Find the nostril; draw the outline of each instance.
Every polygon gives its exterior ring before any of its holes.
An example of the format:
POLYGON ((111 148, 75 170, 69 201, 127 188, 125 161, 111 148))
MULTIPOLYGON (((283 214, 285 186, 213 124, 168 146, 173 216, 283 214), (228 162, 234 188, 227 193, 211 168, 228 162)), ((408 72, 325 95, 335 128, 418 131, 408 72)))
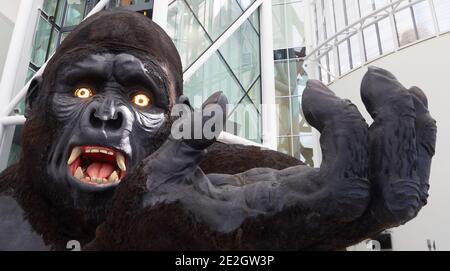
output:
POLYGON ((112 130, 117 130, 121 128, 122 127, 123 119, 123 115, 121 112, 117 112, 115 118, 111 119, 106 121, 106 128, 112 130))
POLYGON ((91 112, 89 121, 92 127, 99 128, 102 126, 102 120, 95 116, 95 114, 96 110, 92 110, 91 112))

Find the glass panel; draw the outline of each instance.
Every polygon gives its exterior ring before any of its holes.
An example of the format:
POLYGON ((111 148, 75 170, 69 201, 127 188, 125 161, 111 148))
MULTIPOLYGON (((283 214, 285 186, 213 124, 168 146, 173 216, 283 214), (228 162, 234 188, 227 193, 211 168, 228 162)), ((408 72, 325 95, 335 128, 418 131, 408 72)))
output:
POLYGON ((373 5, 372 1, 374 0, 359 0, 360 6, 361 16, 364 17, 369 14, 373 12, 373 5))
POLYGON ((359 15, 358 0, 346 0, 346 8, 347 12, 348 22, 349 25, 353 23, 359 19, 360 17, 359 15))
POLYGON ((357 34, 352 36, 351 36, 349 40, 350 40, 351 53, 352 61, 352 68, 354 68, 361 65, 362 64, 361 55, 360 45, 359 34, 357 34))
POLYGON ((306 121, 303 114, 302 105, 302 96, 304 89, 305 89, 308 78, 305 74, 297 79, 297 87, 299 95, 297 96, 292 96, 291 99, 292 122, 292 135, 299 135, 303 132, 305 132, 305 131, 304 127, 309 127, 309 130, 305 130, 309 132, 311 128, 309 126, 306 121))
POLYGON ((284 5, 277 5, 272 7, 272 14, 273 40, 273 44, 274 50, 287 48, 287 39, 285 30, 286 20, 284 5))
POLYGON ((261 111, 261 84, 260 79, 258 79, 250 90, 249 89, 248 95, 253 102, 259 111, 260 109, 261 111))
POLYGON ((302 96, 294 96, 290 98, 292 99, 291 100, 292 128, 292 135, 299 135, 300 133, 300 122, 303 118, 301 114, 302 110, 302 96))
POLYGON ((380 41, 382 48, 382 53, 385 54, 394 50, 395 41, 394 38, 392 30, 391 23, 389 18, 384 18, 386 19, 383 19, 378 22, 380 34, 380 41))
POLYGON ((255 0, 236 0, 244 10, 248 8, 255 0))
POLYGON ((338 32, 339 31, 346 27, 345 19, 345 16, 343 4, 343 0, 333 0, 335 11, 336 28, 338 32))
POLYGON ((64 32, 61 34, 60 45, 66 37, 71 33, 69 32, 64 32))
POLYGON ((191 0, 187 2, 195 15, 211 37, 214 40, 218 38, 236 19, 239 16, 243 13, 241 9, 235 0, 191 0))
POLYGON ((235 133, 235 135, 260 143, 261 142, 260 127, 261 126, 260 121, 260 116, 252 102, 251 102, 246 96, 236 108, 232 114, 228 119, 228 120, 235 123, 237 130, 235 133))
POLYGON ((49 45, 51 26, 43 17, 39 17, 36 29, 33 45, 32 53, 31 58, 31 62, 38 67, 39 67, 45 62, 47 54, 47 49, 49 45))
POLYGON ((434 0, 435 9, 440 31, 442 32, 450 30, 450 1, 446 0, 434 0))
POLYGON ((65 0, 59 0, 58 8, 56 16, 55 15, 56 19, 55 21, 58 26, 62 26, 62 21, 66 6, 67 6, 67 1, 65 0))
POLYGON ((288 0, 272 0, 272 5, 284 4, 286 1, 290 1, 288 0))
POLYGON ((375 25, 371 25, 369 26, 363 30, 365 47, 367 60, 370 60, 378 56, 379 56, 380 52, 379 51, 378 42, 375 25))
POLYGON ((336 31, 335 27, 333 9, 328 0, 324 0, 323 2, 322 0, 322 12, 324 17, 324 21, 320 23, 322 23, 323 33, 324 31, 323 36, 324 40, 332 36, 336 31))
POLYGON ((395 14, 395 18, 396 22, 400 46, 402 46, 410 43, 417 40, 416 34, 412 18, 411 9, 407 8, 401 11, 400 11, 395 14))
POLYGON ((350 66, 349 50, 347 41, 345 41, 338 45, 339 55, 340 67, 340 71, 341 75, 349 71, 351 67, 350 66))
POLYGON ((53 29, 53 33, 51 39, 49 54, 50 57, 55 51, 58 46, 57 42, 58 42, 59 35, 59 31, 58 31, 55 29, 53 29))
POLYGON ((260 23, 259 19, 260 21, 259 14, 259 7, 255 12, 254 11, 250 17, 250 22, 251 22, 253 26, 256 30, 259 35, 260 31, 260 23))
POLYGON ((277 149, 278 151, 288 155, 292 155, 292 137, 280 137, 279 139, 278 137, 278 142, 277 149))
POLYGON ((303 47, 305 45, 304 36, 304 20, 305 18, 303 6, 303 2, 295 2, 285 5, 286 11, 286 25, 285 25, 287 37, 287 48, 299 47, 303 47))
MULTIPOLYGON (((217 91, 223 91, 228 99, 228 103, 235 106, 245 94, 230 73, 230 72, 216 53, 209 58, 207 62, 200 67, 188 81, 184 83, 184 92, 189 98, 192 105, 197 108, 201 107, 202 103, 212 94, 217 91)), ((235 107, 232 105, 229 112, 235 107)))
POLYGON ((319 63, 320 63, 320 67, 321 81, 326 84, 329 82, 329 76, 327 72, 325 71, 329 70, 327 64, 326 56, 320 58, 319 63))
POLYGON ((324 19, 325 21, 324 15, 321 4, 319 2, 321 1, 316 1, 316 8, 315 10, 317 14, 317 35, 318 43, 323 42, 325 39, 324 32, 324 19))
POLYGON ((299 95, 298 83, 298 79, 302 77, 305 73, 303 66, 303 61, 299 59, 293 59, 289 60, 289 78, 290 82, 289 83, 290 95, 299 95))
POLYGON ((313 157, 313 144, 312 133, 307 133, 305 134, 300 135, 302 136, 297 136, 293 137, 293 156, 302 161, 306 164, 313 167, 314 166, 313 157))
POLYGON ((193 15, 183 1, 176 1, 169 7, 168 14, 168 34, 173 40, 179 52, 184 69, 187 69, 211 44, 206 34, 196 20, 193 15))
POLYGON ((277 124, 277 135, 280 136, 291 135, 291 121, 290 104, 290 100, 287 96, 287 98, 276 98, 276 108, 278 121, 277 124))
POLYGON ((10 151, 7 165, 9 166, 16 163, 20 160, 21 152, 21 141, 22 129, 23 125, 18 125, 14 127, 14 133, 13 140, 10 151))
POLYGON ((67 0, 67 5, 65 17, 64 27, 78 25, 82 20, 84 16, 84 13, 86 4, 86 0, 67 0))
MULTIPOLYGON (((327 69, 329 73, 327 73, 328 81, 330 81, 330 79, 334 80, 334 78, 330 78, 330 73, 334 75, 336 75, 336 70, 335 68, 337 64, 335 60, 335 54, 333 50, 332 50, 328 52, 328 58, 324 58, 326 59, 326 62, 324 63, 328 63, 328 67, 327 69)), ((326 65, 325 67, 327 67, 326 65)))
POLYGON ((391 1, 389 0, 378 0, 374 1, 374 2, 376 9, 379 9, 389 4, 390 4, 391 1))
MULTIPOLYGON (((46 15, 51 16, 55 16, 56 7, 57 7, 58 0, 44 0, 42 7, 42 9, 45 13, 46 15)), ((65 1, 61 1, 62 3, 65 1)))
POLYGON ((435 33, 432 16, 428 2, 422 2, 413 6, 414 14, 418 32, 420 40, 421 39, 431 36, 435 33))
POLYGON ((250 86, 260 74, 260 63, 259 38, 254 29, 247 20, 226 42, 226 43, 219 48, 219 50, 232 70, 243 86, 244 90, 248 90, 250 86))
POLYGON ((277 61, 274 63, 275 81, 275 92, 276 96, 288 96, 289 94, 289 81, 288 66, 287 61, 277 61))

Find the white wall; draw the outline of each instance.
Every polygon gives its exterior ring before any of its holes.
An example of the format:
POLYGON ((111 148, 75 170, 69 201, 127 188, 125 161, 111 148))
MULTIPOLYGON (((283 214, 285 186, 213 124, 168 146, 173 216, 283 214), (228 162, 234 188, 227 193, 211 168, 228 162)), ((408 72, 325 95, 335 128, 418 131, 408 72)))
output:
MULTIPOLYGON (((435 240, 437 250, 450 250, 450 122, 450 37, 450 33, 411 46, 376 60, 369 64, 390 70, 407 87, 416 85, 425 91, 428 98, 430 112, 437 122, 438 131, 437 138, 436 153, 432 163, 430 182, 431 186, 429 201, 416 218, 405 225, 394 229, 392 237, 394 250, 428 250, 427 239, 435 240)), ((340 97, 350 98, 356 104, 367 121, 372 122, 362 103, 359 92, 362 78, 367 69, 363 67, 339 79, 329 86, 340 97)))
POLYGON ((9 19, 10 21, 15 22, 15 21, 17 17, 18 9, 21 1, 19 0, 12 0, 14 1, 8 0, 0 0, 0 13, 1 13, 9 19))
POLYGON ((0 79, 3 70, 4 62, 5 62, 9 44, 17 15, 18 8, 20 4, 20 0, 15 1, 5 0, 0 0, 0 79))
POLYGON ((12 33, 14 25, 14 23, 9 19, 1 13, 0 14, 0 79, 2 74, 3 70, 4 63, 6 59, 7 54, 12 33))

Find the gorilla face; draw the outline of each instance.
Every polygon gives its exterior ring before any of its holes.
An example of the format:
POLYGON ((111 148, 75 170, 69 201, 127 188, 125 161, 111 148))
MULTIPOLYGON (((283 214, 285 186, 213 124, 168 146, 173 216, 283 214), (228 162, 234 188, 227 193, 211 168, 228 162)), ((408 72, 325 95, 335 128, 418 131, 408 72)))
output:
POLYGON ((22 141, 23 151, 20 165, 26 181, 35 193, 60 210, 73 210, 76 215, 80 214, 85 221, 99 223, 108 212, 108 207, 116 188, 138 163, 159 148, 169 135, 172 121, 168 115, 174 103, 182 101, 182 70, 180 57, 170 37, 158 26, 146 17, 136 12, 121 10, 104 10, 90 17, 77 26, 58 48, 46 67, 41 77, 33 81, 27 94, 25 114, 27 118, 24 126, 22 141))
POLYGON ((148 59, 145 63, 130 54, 94 54, 60 71, 62 80, 57 81, 53 98, 53 111, 56 117, 63 125, 58 141, 49 156, 49 174, 54 181, 64 182, 73 189, 89 191, 103 191, 116 186, 126 174, 127 169, 131 169, 141 160, 159 147, 161 140, 155 140, 160 134, 168 121, 169 99, 163 71, 148 59))
POLYGON ((61 133, 49 156, 48 173, 51 179, 62 184, 72 190, 79 190, 91 192, 99 192, 110 189, 118 185, 128 170, 133 168, 138 162, 158 148, 161 143, 161 136, 164 140, 167 136, 169 101, 165 74, 157 64, 148 59, 143 62, 131 54, 94 54, 68 67, 63 68, 59 73, 61 80, 57 80, 52 101, 54 115, 63 126, 61 133))
MULTIPOLYGON (((91 54, 72 64, 58 68, 53 85, 43 81, 39 96, 41 101, 35 102, 32 115, 47 120, 49 115, 54 119, 47 121, 56 123, 56 133, 52 135, 46 151, 39 149, 33 152, 45 152, 46 162, 43 166, 47 170, 37 169, 32 175, 43 175, 38 185, 43 193, 58 206, 74 209, 83 209, 89 213, 90 220, 99 221, 107 213, 106 207, 110 200, 116 187, 137 163, 158 149, 167 138, 170 132, 171 121, 169 113, 173 101, 166 72, 162 69, 164 65, 154 61, 149 57, 127 54, 100 53, 102 54, 91 54), (50 107, 44 115, 40 115, 35 111, 46 111, 38 107, 45 104, 50 107)), ((30 157, 29 147, 24 155, 30 157)), ((27 141, 26 146, 31 146, 27 141)))

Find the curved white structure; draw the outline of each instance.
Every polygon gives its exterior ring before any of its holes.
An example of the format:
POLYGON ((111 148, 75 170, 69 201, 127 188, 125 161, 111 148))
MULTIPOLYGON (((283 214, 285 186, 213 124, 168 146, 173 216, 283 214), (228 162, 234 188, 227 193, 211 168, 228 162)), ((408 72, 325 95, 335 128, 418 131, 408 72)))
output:
MULTIPOLYGON (((435 0, 397 1, 393 1, 357 20, 322 41, 315 40, 317 47, 308 55, 309 67, 312 75, 328 84, 331 89, 340 97, 351 99, 357 106, 370 125, 372 119, 366 111, 360 97, 360 84, 368 65, 374 65, 391 71, 406 87, 419 86, 427 95, 431 114, 436 119, 438 127, 436 154, 433 160, 430 179, 431 189, 428 203, 415 219, 405 225, 392 230, 392 250, 450 250, 450 235, 447 231, 450 227, 450 215, 448 211, 450 207, 450 184, 447 179, 450 175, 450 168, 448 164, 450 157, 450 125, 447 119, 450 114, 450 107, 448 103, 450 95, 449 65, 450 67, 450 35, 445 25, 450 18, 450 5, 437 10, 436 5, 450 4, 446 1, 435 0), (405 24, 398 20, 400 12, 409 14, 404 21, 409 21, 408 16, 411 16, 413 32, 407 32, 414 36, 408 40, 403 39, 400 30, 405 24), (391 27, 387 30, 374 27, 374 31, 369 36, 363 31, 385 19, 391 27), (359 59, 357 65, 347 63, 339 53, 342 43, 346 46, 344 55, 352 63, 352 59, 359 59), (420 34, 425 29, 416 16, 420 14, 428 18, 426 26, 429 32, 420 34), (375 56, 369 58, 367 54, 371 49, 367 46, 373 46, 377 47, 375 56), (382 39, 383 30, 385 34, 391 31, 391 39, 382 39), (389 50, 381 50, 388 47, 390 41, 394 42, 389 50), (370 43, 363 41, 373 38, 374 42, 370 43), (356 53, 352 50, 352 46, 358 49, 356 53), (418 4, 422 13, 418 13, 418 4)), ((312 1, 311 5, 316 8, 318 3, 324 1, 312 1)), ((327 18, 323 18, 317 21, 327 22, 327 18)), ((325 1, 330 4, 339 1, 325 1)))

